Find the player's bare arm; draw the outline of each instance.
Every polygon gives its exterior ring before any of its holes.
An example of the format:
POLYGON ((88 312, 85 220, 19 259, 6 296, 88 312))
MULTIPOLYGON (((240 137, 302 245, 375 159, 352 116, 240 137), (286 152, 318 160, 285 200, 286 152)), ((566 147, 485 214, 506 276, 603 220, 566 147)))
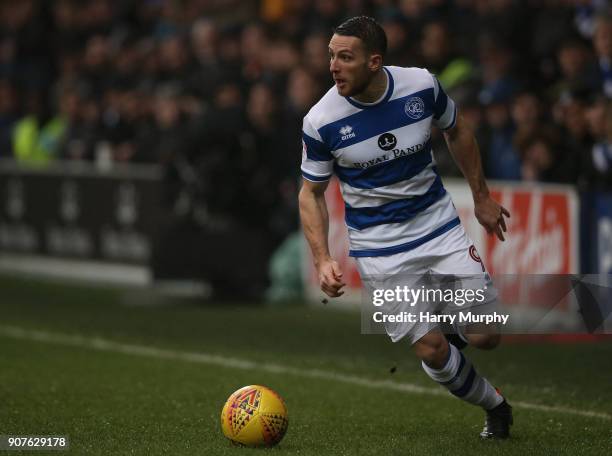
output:
POLYGON ((458 115, 456 126, 450 130, 443 132, 450 151, 454 159, 468 183, 472 192, 475 206, 475 215, 480 224, 484 227, 489 234, 494 233, 501 241, 505 240, 503 233, 507 231, 504 216, 510 217, 510 212, 491 198, 484 176, 479 149, 472 130, 461 115, 458 115))
POLYGON ((338 264, 330 255, 328 244, 328 235, 329 227, 327 206, 324 195, 328 182, 312 182, 304 179, 299 195, 299 201, 300 215, 305 235, 312 252, 315 266, 318 272, 321 289, 330 297, 339 297, 345 292, 341 290, 345 284, 342 279, 342 273, 338 264))

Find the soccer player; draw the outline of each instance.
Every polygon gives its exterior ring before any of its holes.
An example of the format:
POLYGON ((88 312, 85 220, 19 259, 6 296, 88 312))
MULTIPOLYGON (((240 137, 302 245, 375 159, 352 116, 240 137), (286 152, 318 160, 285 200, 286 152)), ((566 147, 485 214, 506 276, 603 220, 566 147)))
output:
MULTIPOLYGON (((330 70, 335 84, 307 114, 303 122, 302 188, 299 195, 300 213, 305 235, 310 245, 322 290, 332 298, 343 294, 344 284, 339 264, 331 257, 328 246, 328 216, 324 192, 333 173, 339 178, 345 204, 351 256, 355 257, 360 274, 365 284, 372 274, 435 274, 488 276, 460 222, 453 204, 443 186, 432 157, 430 138, 432 125, 442 130, 451 152, 470 186, 475 206, 475 216, 488 232, 503 241, 508 211, 491 198, 483 174, 479 150, 472 133, 435 77, 425 69, 383 66, 387 37, 380 25, 372 18, 360 16, 348 20, 336 28, 329 44, 330 70)), ((499 334, 464 330, 454 334, 455 342, 450 344, 437 324, 416 323, 385 326, 393 342, 404 339, 410 342, 427 375, 465 401, 484 408, 487 416, 481 438, 507 438, 512 420, 512 411, 505 399, 486 379, 480 376, 460 349, 467 343, 478 348, 491 349, 499 344, 499 334)))

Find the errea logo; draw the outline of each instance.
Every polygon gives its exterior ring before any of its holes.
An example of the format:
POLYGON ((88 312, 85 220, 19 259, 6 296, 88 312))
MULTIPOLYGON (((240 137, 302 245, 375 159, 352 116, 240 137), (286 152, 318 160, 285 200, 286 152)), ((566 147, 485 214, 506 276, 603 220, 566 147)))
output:
POLYGON ((356 132, 353 132, 353 128, 349 125, 346 125, 341 128, 340 128, 339 132, 341 136, 341 140, 343 141, 347 140, 356 136, 356 132))

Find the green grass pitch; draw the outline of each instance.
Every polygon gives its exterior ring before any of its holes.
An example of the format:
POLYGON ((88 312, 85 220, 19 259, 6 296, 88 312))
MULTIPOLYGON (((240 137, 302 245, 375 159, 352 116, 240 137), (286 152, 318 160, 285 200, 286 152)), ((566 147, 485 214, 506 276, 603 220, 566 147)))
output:
MULTIPOLYGON (((483 423, 483 412, 450 396, 426 377, 407 345, 390 343, 385 336, 360 336, 359 315, 316 306, 269 307, 160 300, 152 293, 66 285, 0 277, 0 434, 62 434, 70 436, 71 454, 124 455, 450 455, 454 454, 545 455, 612 455, 612 342, 573 344, 506 344, 489 353, 468 349, 469 356, 485 376, 502 389, 516 409, 511 440, 500 442, 482 442, 477 438, 483 423), (284 440, 273 450, 233 447, 220 432, 219 417, 223 402, 235 389, 248 384, 265 384, 280 393, 288 405, 290 425, 284 440)), ((63 454, 59 452, 33 452, 29 454, 63 454)))

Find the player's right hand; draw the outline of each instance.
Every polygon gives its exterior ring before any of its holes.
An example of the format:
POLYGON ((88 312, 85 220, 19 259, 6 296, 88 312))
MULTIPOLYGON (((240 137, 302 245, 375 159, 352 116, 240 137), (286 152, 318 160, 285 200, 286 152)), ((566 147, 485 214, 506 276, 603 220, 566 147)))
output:
POLYGON ((346 285, 342 279, 342 272, 337 262, 332 259, 327 259, 318 264, 318 271, 321 290, 326 293, 330 297, 338 297, 344 294, 342 288, 346 285))
POLYGON ((486 196, 485 198, 475 201, 475 215, 479 223, 484 227, 488 234, 494 234, 498 237, 500 241, 505 241, 504 234, 507 230, 506 222, 504 217, 510 217, 509 211, 494 200, 490 196, 486 196))

